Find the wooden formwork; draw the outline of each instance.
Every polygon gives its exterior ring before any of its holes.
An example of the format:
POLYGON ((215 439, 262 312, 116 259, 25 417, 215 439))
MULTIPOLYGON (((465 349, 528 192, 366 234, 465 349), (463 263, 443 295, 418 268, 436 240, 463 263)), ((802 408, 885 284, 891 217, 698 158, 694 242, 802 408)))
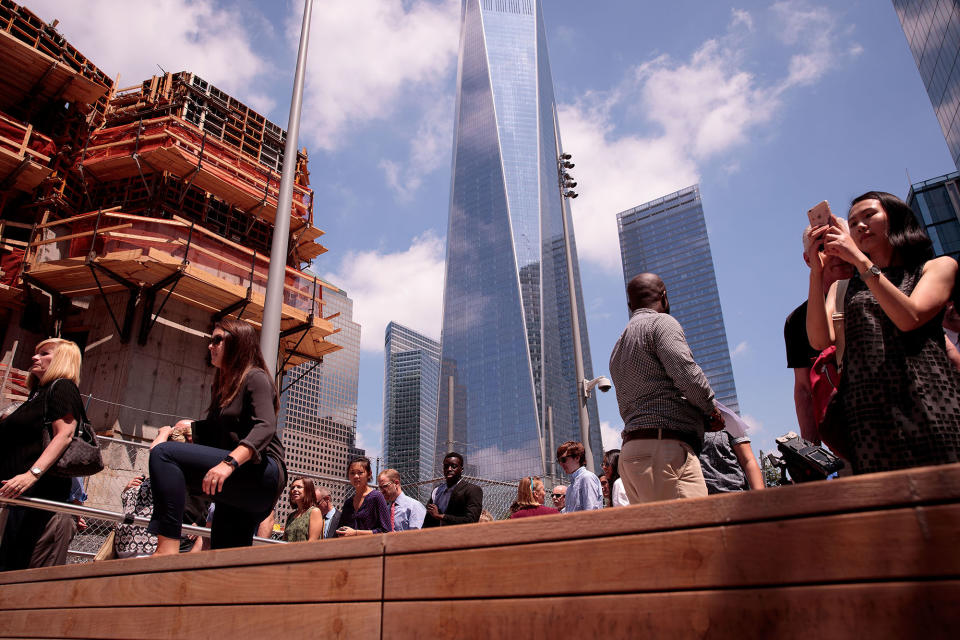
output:
MULTIPOLYGON (((210 136, 228 144, 274 171, 280 172, 282 166, 286 132, 279 126, 195 74, 185 71, 153 77, 136 86, 118 89, 110 101, 107 118, 109 127, 169 115, 177 116, 189 122, 210 136)), ((305 172, 299 172, 297 183, 307 187, 305 172)), ((305 152, 298 152, 298 166, 306 160, 305 152)))
POLYGON ((36 101, 62 100, 71 103, 93 104, 104 98, 113 82, 58 33, 28 9, 8 0, 0 0, 0 109, 5 111, 36 101))
POLYGON ((960 465, 947 465, 698 499, 347 539, 38 569, 0 574, 0 637, 99 638, 258 637, 391 638, 778 638, 954 638, 960 621, 960 554, 956 549, 960 518, 960 465))
MULTIPOLYGON (((170 171, 228 203, 273 223, 277 214, 280 175, 272 172, 237 150, 215 139, 205 139, 201 132, 187 122, 173 115, 99 130, 92 135, 81 165, 101 181, 120 180, 150 172, 170 171)), ((311 191, 295 184, 293 196, 293 218, 303 224, 309 221, 311 191)))

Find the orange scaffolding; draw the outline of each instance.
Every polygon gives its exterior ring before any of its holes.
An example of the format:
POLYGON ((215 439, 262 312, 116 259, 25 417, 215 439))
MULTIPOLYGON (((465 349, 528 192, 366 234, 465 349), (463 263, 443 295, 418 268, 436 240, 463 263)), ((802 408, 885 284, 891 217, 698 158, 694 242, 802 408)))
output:
MULTIPOLYGON (((117 180, 152 172, 169 171, 228 202, 270 222, 276 219, 280 176, 226 143, 203 135, 197 128, 174 115, 99 130, 92 135, 80 165, 101 181, 117 180)), ((311 222, 311 193, 309 189, 294 185, 292 230, 311 222)))

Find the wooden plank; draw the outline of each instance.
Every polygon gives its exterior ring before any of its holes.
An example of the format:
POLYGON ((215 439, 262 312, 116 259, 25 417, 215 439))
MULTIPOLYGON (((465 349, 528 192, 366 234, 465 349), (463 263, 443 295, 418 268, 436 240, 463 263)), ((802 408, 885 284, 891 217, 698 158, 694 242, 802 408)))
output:
MULTIPOLYGON (((37 582, 80 579, 89 577, 139 574, 155 574, 159 572, 214 568, 243 567, 353 558, 379 557, 383 550, 383 535, 332 539, 317 543, 274 545, 207 551, 197 554, 183 554, 168 556, 114 560, 93 563, 41 568, 10 572, 0 572, 0 585, 37 582)), ((4 587, 0 586, 0 601, 3 600, 4 587)))
MULTIPOLYGON (((428 638, 432 640, 474 638, 572 639, 595 638, 702 638, 734 640, 792 638, 946 639, 955 639, 960 622, 960 582, 954 581, 865 584, 605 596, 385 603, 383 613, 384 638, 428 638)), ((568 565, 575 572, 576 562, 568 565)), ((615 564, 615 556, 606 564, 615 564)))
POLYGON ((97 607, 107 603, 113 606, 150 606, 158 603, 158 594, 164 594, 162 601, 164 605, 240 604, 314 602, 342 602, 379 601, 382 596, 382 560, 379 556, 250 566, 202 569, 86 578, 7 585, 1 588, 0 610, 28 609, 40 602, 47 608, 97 607), (230 585, 225 593, 224 585, 230 585))
POLYGON ((735 523, 772 520, 822 514, 832 514, 960 500, 960 463, 873 474, 751 492, 663 502, 601 510, 407 532, 386 538, 386 553, 391 554, 579 539, 735 523))
MULTIPOLYGON (((144 640, 194 638, 300 638, 304 637, 369 640, 379 637, 381 624, 379 603, 263 605, 225 606, 115 608, 111 607, 57 610, 35 609, 0 613, 0 636, 5 637, 56 638, 136 638, 144 640)), ((165 594, 157 592, 155 601, 162 602, 165 594)), ((306 591, 310 585, 300 585, 306 591)))
POLYGON ((754 586, 768 584, 774 574, 777 582, 792 584, 949 577, 960 575, 960 553, 955 552, 957 533, 960 529, 960 504, 805 518, 795 520, 710 527, 596 539, 450 551, 386 557, 385 565, 385 600, 468 598, 677 590, 754 586), (556 560, 575 557, 575 572, 556 560))

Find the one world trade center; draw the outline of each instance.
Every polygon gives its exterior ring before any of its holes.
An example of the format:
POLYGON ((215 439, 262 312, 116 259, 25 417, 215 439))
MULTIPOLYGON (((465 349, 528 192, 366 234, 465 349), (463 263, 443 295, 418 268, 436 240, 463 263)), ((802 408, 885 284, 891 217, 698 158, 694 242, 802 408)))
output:
MULTIPOLYGON (((557 166, 560 141, 541 5, 538 0, 464 0, 462 9, 442 331, 442 352, 437 441, 438 452, 453 449, 466 454, 466 473, 489 479, 515 481, 521 476, 547 473, 555 453, 549 449, 567 440, 581 440, 562 221, 564 212, 558 187, 557 166)), ((593 375, 574 243, 573 267, 586 378, 593 375)), ((602 447, 595 399, 588 401, 591 446, 597 468, 602 447)))

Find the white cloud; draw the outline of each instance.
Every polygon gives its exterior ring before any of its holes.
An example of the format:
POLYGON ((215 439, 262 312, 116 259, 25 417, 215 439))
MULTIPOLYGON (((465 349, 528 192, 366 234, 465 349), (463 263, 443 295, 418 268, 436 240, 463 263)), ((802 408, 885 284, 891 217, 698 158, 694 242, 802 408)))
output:
POLYGON ((579 257, 615 273, 620 267, 615 213, 698 182, 703 164, 720 157, 727 172, 737 171, 738 163, 725 155, 748 142, 752 133, 775 118, 787 90, 817 81, 846 55, 838 48, 842 40, 829 22, 836 19, 828 10, 785 1, 772 7, 776 27, 795 31, 784 39, 784 45, 795 49, 781 78, 764 84, 747 67, 744 29, 754 30, 753 18, 744 12, 734 11, 727 33, 705 42, 687 60, 679 61, 663 55, 634 67, 617 87, 607 92, 589 92, 573 103, 559 106, 559 115, 565 150, 574 153, 580 197, 573 208, 579 257))
POLYGON ((239 11, 221 8, 212 0, 88 0, 81 2, 64 2, 60 0, 31 0, 28 7, 47 21, 60 20, 58 28, 64 36, 97 66, 113 77, 120 73, 120 86, 130 86, 161 72, 159 66, 168 71, 191 71, 235 95, 246 88, 252 79, 267 70, 267 63, 253 51, 251 38, 245 27, 248 17, 239 11))
POLYGON ((748 434, 752 436, 756 436, 764 431, 764 426, 760 420, 753 416, 748 414, 745 414, 741 416, 742 421, 747 425, 748 434))
POLYGON ((381 161, 379 166, 385 173, 388 184, 400 201, 409 201, 421 185, 424 177, 445 164, 449 164, 451 155, 454 106, 452 96, 439 99, 423 112, 415 135, 410 141, 409 157, 404 163, 385 159, 381 161))
POLYGON ((744 354, 748 352, 749 348, 747 341, 740 341, 731 352, 731 356, 735 357, 744 354))
MULTIPOLYGON (((460 3, 455 0, 399 2, 395 0, 328 0, 315 15, 312 25, 304 109, 311 117, 304 117, 304 129, 316 145, 332 151, 340 145, 346 130, 373 120, 391 118, 401 101, 413 100, 421 111, 435 103, 445 88, 444 84, 455 65, 459 31, 460 3)), ((299 4, 295 4, 289 23, 291 33, 299 34, 301 19, 299 4)))
POLYGON ((622 442, 621 431, 612 427, 608 421, 601 421, 600 425, 601 437, 604 451, 608 451, 611 449, 618 449, 622 448, 622 442))
POLYGON ((343 255, 338 272, 325 275, 326 279, 344 289, 354 301, 354 320, 361 324, 361 349, 371 352, 383 351, 384 330, 389 321, 394 321, 439 340, 444 270, 444 241, 429 231, 413 240, 407 250, 394 253, 383 253, 376 251, 349 252, 343 255))
POLYGON ((358 427, 356 433, 356 447, 365 450, 366 456, 372 460, 383 455, 382 448, 382 424, 378 422, 379 423, 365 424, 358 427))
POLYGON ((743 25, 749 30, 753 30, 754 26, 753 18, 748 11, 734 8, 731 11, 732 17, 731 24, 732 26, 743 25))

